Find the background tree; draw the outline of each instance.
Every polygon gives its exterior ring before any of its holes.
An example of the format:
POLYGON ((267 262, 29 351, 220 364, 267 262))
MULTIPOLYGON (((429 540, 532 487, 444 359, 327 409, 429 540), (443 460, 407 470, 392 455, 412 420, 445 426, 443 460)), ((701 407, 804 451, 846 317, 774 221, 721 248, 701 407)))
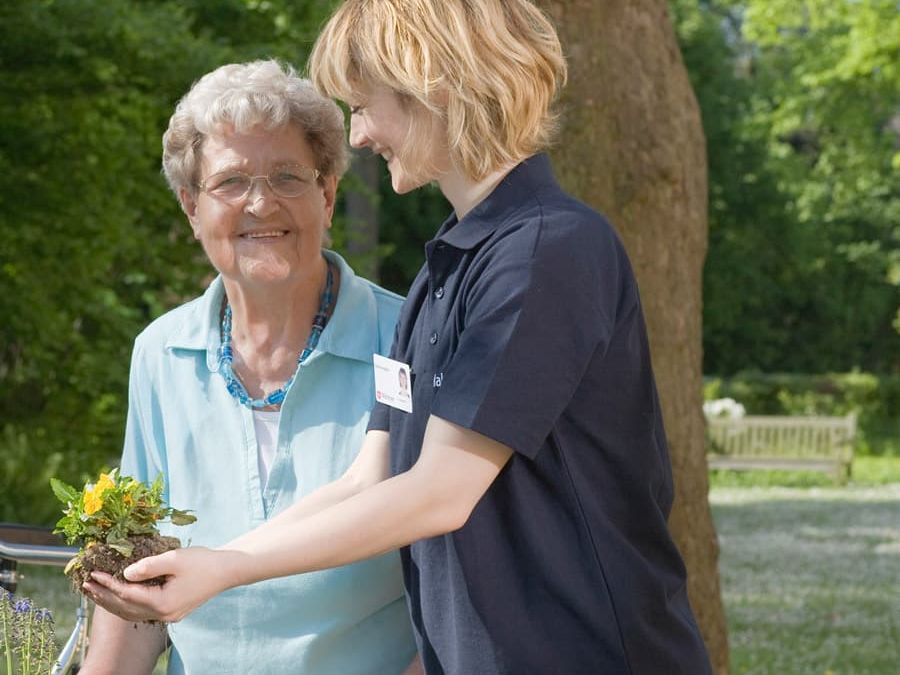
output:
POLYGON ((706 244, 706 173, 705 146, 698 106, 691 88, 665 4, 662 0, 544 0, 544 4, 559 25, 570 68, 570 82, 564 93, 564 127, 554 153, 561 181, 579 197, 608 215, 621 235, 635 267, 645 310, 676 484, 676 500, 670 523, 689 570, 689 594, 717 673, 728 671, 728 653, 724 613, 720 598, 716 537, 707 500, 708 489, 701 404, 701 277, 706 244))
POLYGON ((46 496, 48 474, 56 473, 74 482, 83 469, 93 474, 97 463, 108 462, 121 439, 126 377, 131 342, 147 318, 183 295, 197 265, 183 243, 187 233, 159 172, 160 130, 179 91, 202 69, 222 57, 222 47, 191 34, 183 9, 173 2, 144 3, 76 1, 37 3, 17 0, 0 8, 0 179, 0 315, 0 422, 3 428, 2 517, 49 521, 56 508, 46 496))
POLYGON ((804 0, 675 0, 678 32, 689 71, 702 108, 709 149, 710 183, 710 247, 704 281, 705 373, 727 375, 743 369, 822 372, 861 368, 879 372, 900 372, 900 225, 897 175, 900 164, 900 20, 894 0, 804 0))

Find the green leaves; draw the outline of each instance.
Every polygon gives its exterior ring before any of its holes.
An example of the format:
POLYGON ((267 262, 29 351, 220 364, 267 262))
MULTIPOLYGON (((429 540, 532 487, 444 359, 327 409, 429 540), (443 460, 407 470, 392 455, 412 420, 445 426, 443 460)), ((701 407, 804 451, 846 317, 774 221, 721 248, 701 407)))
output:
POLYGON ((66 505, 55 531, 63 534, 69 544, 88 546, 94 543, 105 543, 126 556, 130 556, 132 545, 127 538, 137 535, 148 535, 158 533, 157 524, 168 517, 174 525, 183 526, 195 522, 196 518, 187 511, 166 507, 163 503, 162 496, 164 485, 160 475, 149 486, 131 477, 116 475, 118 470, 114 469, 108 473, 101 473, 96 483, 87 483, 81 492, 57 479, 51 479, 51 486, 58 499, 66 505))
POLYGON ((186 511, 177 510, 172 508, 170 517, 171 521, 174 525, 182 526, 191 524, 196 522, 197 518, 186 511))
POLYGON ((116 539, 110 540, 108 539, 106 543, 120 554, 124 558, 129 558, 132 554, 134 546, 124 539, 116 539))
POLYGON ((50 481, 51 487, 55 495, 64 505, 68 505, 74 502, 80 497, 80 493, 74 487, 63 482, 55 478, 51 478, 50 481))
POLYGON ((890 373, 899 369, 900 275, 896 271, 900 257, 900 183, 893 165, 900 130, 895 122, 900 105, 900 21, 894 0, 832 1, 828 0, 677 0, 673 2, 682 50, 701 105, 708 144, 710 192, 709 250, 704 275, 704 371, 724 375, 743 369, 819 372, 857 368, 890 373))

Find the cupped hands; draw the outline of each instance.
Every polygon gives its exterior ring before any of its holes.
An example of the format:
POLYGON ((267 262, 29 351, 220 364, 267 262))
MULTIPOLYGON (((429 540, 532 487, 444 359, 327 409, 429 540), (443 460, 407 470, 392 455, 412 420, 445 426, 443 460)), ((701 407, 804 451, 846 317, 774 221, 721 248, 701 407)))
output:
POLYGON ((90 580, 84 583, 83 590, 94 602, 113 614, 130 621, 152 621, 177 622, 215 595, 237 584, 229 572, 229 560, 238 554, 232 551, 214 550, 202 547, 189 547, 142 559, 124 570, 125 582, 102 572, 92 572, 90 580), (161 585, 147 585, 139 582, 162 577, 161 585))

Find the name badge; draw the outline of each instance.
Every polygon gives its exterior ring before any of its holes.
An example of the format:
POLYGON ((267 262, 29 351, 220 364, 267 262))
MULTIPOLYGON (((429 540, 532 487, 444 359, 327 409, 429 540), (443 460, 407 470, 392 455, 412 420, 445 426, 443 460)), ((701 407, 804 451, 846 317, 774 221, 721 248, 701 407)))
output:
POLYGON ((373 354, 373 359, 375 382, 375 395, 376 401, 412 414, 411 382, 410 369, 407 364, 384 357, 378 354, 373 354))

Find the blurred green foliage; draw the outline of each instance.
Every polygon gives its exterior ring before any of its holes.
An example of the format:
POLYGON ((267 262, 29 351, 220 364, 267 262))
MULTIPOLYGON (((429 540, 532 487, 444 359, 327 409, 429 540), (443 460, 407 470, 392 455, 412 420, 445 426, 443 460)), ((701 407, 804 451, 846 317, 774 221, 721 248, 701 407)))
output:
POLYGON ((744 369, 809 372, 846 371, 855 367, 874 372, 900 372, 900 190, 900 18, 895 0, 673 0, 672 7, 684 56, 702 111, 708 146, 710 194, 709 248, 704 276, 704 372, 727 375, 744 369))
MULTIPOLYGON (((52 474, 76 485, 117 460, 124 417, 128 365, 133 337, 154 317, 200 292, 212 272, 159 173, 160 138, 176 101, 198 77, 222 63, 274 56, 302 66, 332 0, 8 0, 0 4, 0 466, 0 519, 51 524, 56 516, 46 479, 52 474)), ((900 372, 897 311, 900 274, 897 192, 898 94, 897 71, 900 31, 893 1, 672 0, 673 17, 704 116, 710 167, 710 247, 704 282, 705 371, 728 376, 741 370, 900 372)), ((367 266, 377 259, 382 284, 403 293, 422 262, 422 246, 451 210, 434 185, 398 198, 384 170, 377 185, 363 186, 355 176, 346 177, 343 190, 367 190, 379 208, 380 242, 376 250, 357 252, 350 262, 367 266)), ((345 252, 355 233, 339 215, 332 231, 336 248, 345 252)))

